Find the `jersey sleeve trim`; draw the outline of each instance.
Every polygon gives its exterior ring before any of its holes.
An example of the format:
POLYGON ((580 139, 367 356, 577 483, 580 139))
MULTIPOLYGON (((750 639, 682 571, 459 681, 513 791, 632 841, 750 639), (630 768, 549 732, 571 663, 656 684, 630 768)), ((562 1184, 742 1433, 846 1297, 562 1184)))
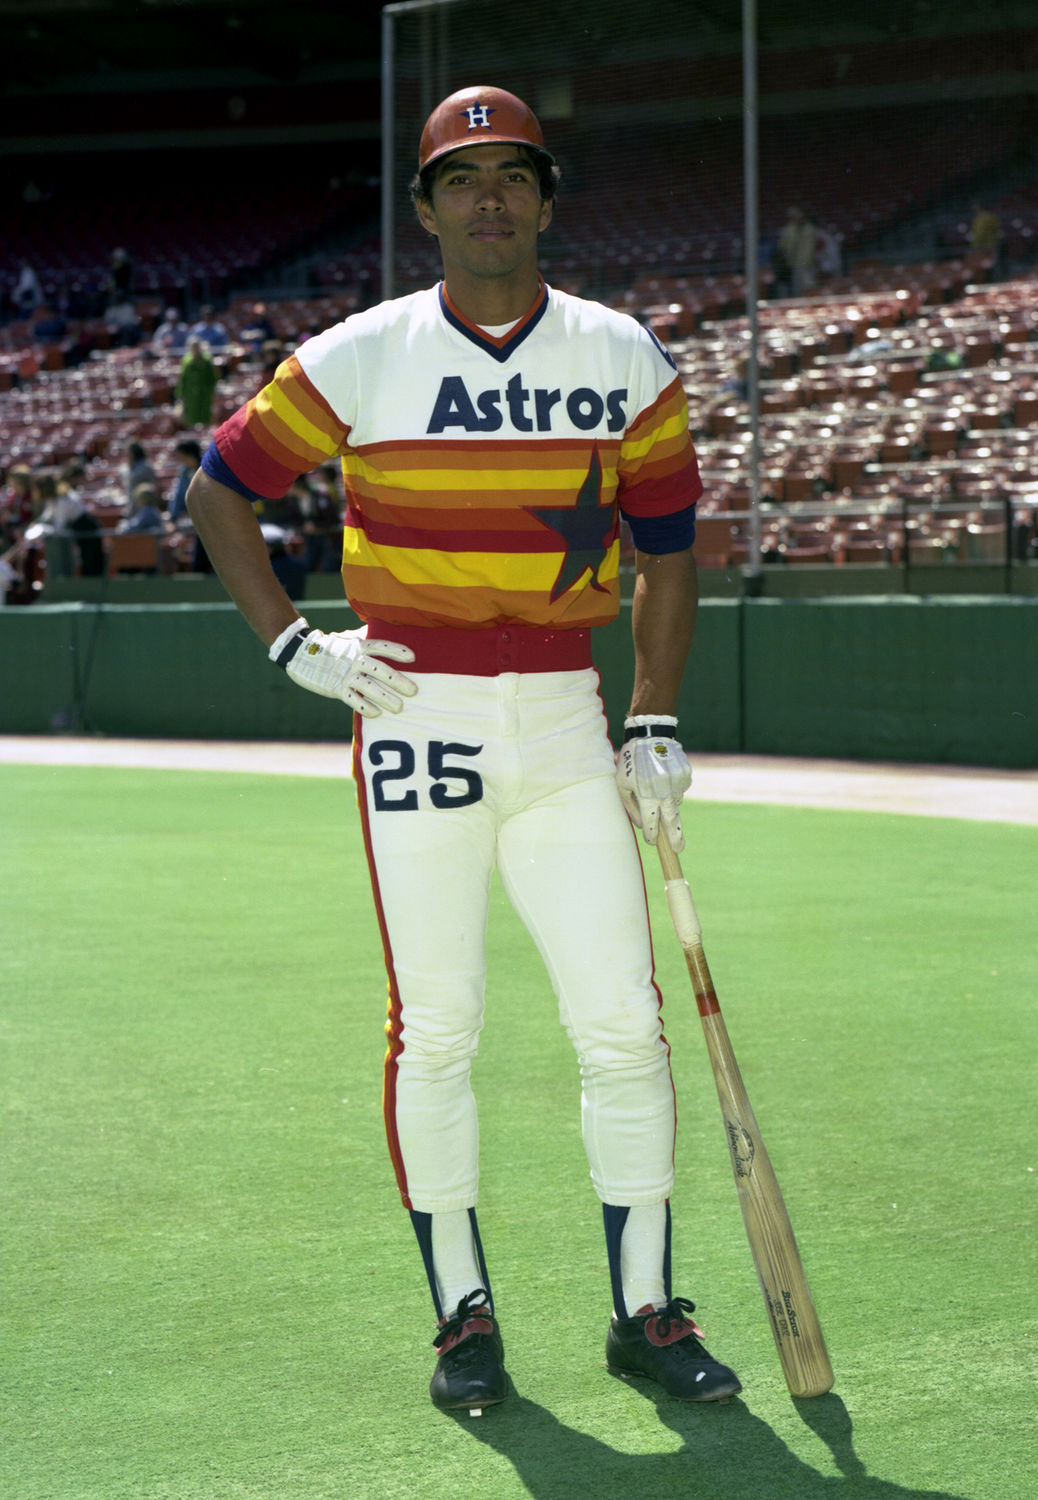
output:
POLYGON ((202 470, 215 481, 235 491, 251 502, 264 498, 259 492, 248 487, 233 471, 223 459, 214 439, 203 456, 201 464, 202 470))
POLYGON ((696 454, 689 430, 687 405, 680 381, 672 381, 636 418, 624 435, 618 469, 620 507, 626 518, 659 516, 682 510, 699 499, 703 491, 696 454))
POLYGON ((272 381, 227 420, 213 435, 222 462, 237 479, 238 492, 256 497, 277 498, 284 495, 294 480, 343 450, 349 430, 293 354, 279 367, 272 381))

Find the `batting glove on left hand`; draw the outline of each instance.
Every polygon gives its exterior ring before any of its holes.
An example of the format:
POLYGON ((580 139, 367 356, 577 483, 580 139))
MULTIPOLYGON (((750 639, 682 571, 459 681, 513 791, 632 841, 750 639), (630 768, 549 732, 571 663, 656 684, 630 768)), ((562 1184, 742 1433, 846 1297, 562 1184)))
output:
POLYGON ((639 715, 625 719, 625 738, 617 761, 616 778, 621 797, 632 822, 641 829, 647 844, 656 845, 661 820, 671 847, 678 853, 684 848, 684 837, 680 817, 681 802, 692 778, 687 756, 673 734, 677 724, 676 718, 664 715, 639 715))
POLYGON ((364 717, 376 717, 383 711, 399 713, 404 700, 417 692, 417 683, 378 658, 385 657, 404 663, 414 661, 414 653, 409 647, 381 640, 367 640, 365 627, 352 631, 326 633, 311 628, 301 616, 279 636, 270 647, 269 658, 283 667, 294 682, 322 696, 339 699, 364 717))

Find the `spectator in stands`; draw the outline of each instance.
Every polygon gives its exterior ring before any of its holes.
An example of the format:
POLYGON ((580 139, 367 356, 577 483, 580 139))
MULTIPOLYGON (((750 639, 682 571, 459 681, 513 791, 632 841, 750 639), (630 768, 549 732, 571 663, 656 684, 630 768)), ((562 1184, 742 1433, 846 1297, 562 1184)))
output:
POLYGON ((788 298, 792 293, 791 270, 786 259, 780 240, 780 236, 776 236, 770 243, 769 259, 766 263, 770 269, 770 296, 779 299, 788 298))
POLYGON ((18 543, 0 552, 0 607, 10 603, 18 602, 15 596, 16 590, 23 580, 21 561, 22 544, 18 543))
POLYGON ((117 347, 135 347, 140 342, 142 330, 135 306, 132 302, 111 305, 104 311, 105 324, 113 336, 117 347))
POLYGON ((181 419, 184 427, 205 426, 211 424, 213 399, 219 377, 216 366, 202 340, 193 334, 188 341, 187 351, 183 359, 175 392, 177 398, 181 405, 181 419))
POLYGON ((102 529, 98 520, 89 510, 84 509, 80 515, 70 524, 78 554, 78 574, 83 577, 91 577, 102 576, 106 570, 106 557, 102 535, 102 529))
POLYGON ((298 487, 293 485, 282 498, 265 498, 256 502, 255 509, 263 524, 270 524, 281 528, 288 534, 301 534, 304 518, 300 502, 300 495, 298 487))
POLYGON ((1001 239, 1001 224, 996 214, 990 209, 976 202, 973 206, 973 216, 970 231, 970 246, 975 251, 995 251, 1001 239))
POLYGON ((74 534, 70 528, 84 511, 84 504, 76 488, 63 475, 60 480, 50 472, 41 472, 33 478, 34 507, 38 521, 43 530, 44 545, 48 578, 73 576, 75 568, 74 534))
POLYGON ((266 305, 260 301, 253 305, 247 326, 242 331, 240 339, 257 353, 261 352, 265 343, 277 339, 276 331, 267 313, 266 305))
POLYGON ((1018 561, 1028 561, 1038 555, 1038 506, 1018 506, 1014 507, 1011 537, 1012 553, 1013 558, 1018 561))
POLYGON ((31 502, 31 519, 34 527, 42 527, 53 530, 55 521, 55 505, 58 498, 58 488, 57 479, 52 471, 42 469, 33 473, 30 486, 31 502))
POLYGON ((117 534, 164 533, 167 529, 166 519, 163 514, 161 497, 156 486, 142 482, 134 489, 132 499, 132 512, 117 528, 117 534))
POLYGON ((57 344, 68 335, 68 323, 61 312, 50 306, 42 305, 39 310, 39 315, 33 325, 32 331, 34 340, 43 344, 57 344))
POLYGON ((788 210, 787 220, 779 236, 778 247, 788 271, 791 294, 794 298, 803 296, 813 283, 815 268, 816 240, 816 228, 801 208, 794 206, 788 210))
MULTIPOLYGON (((196 470, 200 467, 202 454, 200 444, 193 438, 182 438, 176 443, 174 451, 181 464, 177 477, 168 512, 168 521, 174 529, 181 532, 193 533, 194 529, 186 507, 186 497, 187 489, 196 470)), ((191 572, 212 573, 212 566, 199 538, 195 533, 193 553, 191 560, 191 572)))
POLYGON ((126 447, 127 470, 126 483, 127 502, 132 502, 133 495, 138 486, 145 484, 157 487, 157 477, 154 469, 147 459, 146 452, 142 444, 136 440, 131 440, 126 447))
POLYGON ((188 327, 181 317, 178 308, 168 307, 152 339, 152 347, 156 352, 179 353, 185 349, 188 338, 188 327))
POLYGON ((60 492, 65 496, 74 498, 78 506, 82 508, 85 503, 82 497, 83 488, 86 482, 87 474, 86 467, 82 459, 77 458, 67 463, 61 471, 58 482, 60 492))
POLYGON ((83 510, 83 499, 74 484, 70 484, 64 473, 59 477, 47 469, 40 469, 39 474, 33 474, 33 510, 37 520, 50 532, 65 531, 66 526, 83 510))
POLYGON ((970 249, 974 254, 992 257, 992 269, 999 275, 1004 275, 1007 268, 1005 262, 1005 248, 1001 222, 993 210, 979 203, 975 203, 969 234, 970 249))
POLYGON ((21 540, 25 530, 33 518, 32 470, 25 464, 15 464, 8 470, 6 487, 0 502, 0 546, 5 550, 21 540))
POLYGON ((280 363, 284 357, 284 349, 282 344, 276 340, 265 341, 260 352, 261 366, 257 379, 257 392, 272 380, 280 363))
POLYGON ((16 532, 3 528, 3 536, 0 542, 0 604, 30 604, 36 599, 39 586, 38 576, 42 539, 34 534, 31 524, 21 526, 16 532))
POLYGON ((336 465, 323 467, 310 476, 300 476, 292 486, 290 492, 295 499, 301 515, 300 529, 304 538, 303 563, 307 572, 338 572, 342 564, 342 542, 343 526, 340 505, 336 485, 336 465))
POLYGON ((125 249, 117 248, 111 252, 109 278, 108 282, 109 300, 110 304, 119 304, 131 300, 132 292, 132 265, 125 249))
POLYGON ((925 368, 928 372, 936 372, 961 369, 964 363, 963 354, 953 347, 941 344, 931 348, 926 357, 925 368))
POLYGON ((36 271, 28 260, 22 259, 19 274, 11 293, 17 316, 26 320, 30 319, 43 302, 44 296, 36 271))
POLYGON ((70 341, 64 346, 64 364, 67 369, 77 368, 88 360, 96 344, 95 335, 85 323, 77 322, 72 325, 70 341))
POLYGON ((216 320, 213 308, 207 305, 202 308, 200 319, 189 328, 188 340, 197 339, 207 344, 210 349, 222 349, 228 344, 229 338, 227 330, 224 324, 216 320))
POLYGON ((125 250, 117 249, 112 252, 110 270, 106 288, 107 300, 104 317, 106 326, 112 330, 117 346, 134 347, 141 341, 142 329, 131 294, 132 278, 132 266, 125 250))
POLYGON ((201 446, 194 438, 182 438, 175 444, 174 453, 180 464, 169 506, 168 517, 172 525, 178 529, 190 528, 191 524, 186 505, 186 494, 191 478, 201 463, 201 446))
POLYGON ((267 544, 272 569, 290 599, 298 601, 305 595, 307 569, 302 559, 290 553, 287 548, 287 534, 281 526, 265 522, 260 528, 267 544))
POLYGON ((65 515, 65 528, 70 535, 77 554, 78 574, 83 577, 100 576, 105 572, 106 560, 99 522, 87 507, 82 495, 87 476, 84 463, 77 459, 66 465, 58 481, 59 494, 67 504, 65 515))
POLYGON ((44 556, 44 529, 40 521, 43 505, 53 490, 53 479, 49 474, 35 473, 26 466, 18 465, 11 469, 9 479, 14 478, 14 484, 5 499, 11 498, 11 504, 5 512, 2 538, 0 548, 15 576, 7 582, 7 603, 27 604, 33 602, 40 586, 39 577, 44 556))
POLYGON ((842 274, 843 262, 842 236, 831 226, 818 226, 816 233, 815 260, 816 271, 819 278, 826 280, 838 277, 842 274))
POLYGON ((345 498, 342 488, 342 472, 338 463, 333 462, 321 466, 311 477, 322 491, 329 521, 334 517, 334 524, 329 525, 330 544, 333 556, 333 571, 339 571, 342 565, 345 498))

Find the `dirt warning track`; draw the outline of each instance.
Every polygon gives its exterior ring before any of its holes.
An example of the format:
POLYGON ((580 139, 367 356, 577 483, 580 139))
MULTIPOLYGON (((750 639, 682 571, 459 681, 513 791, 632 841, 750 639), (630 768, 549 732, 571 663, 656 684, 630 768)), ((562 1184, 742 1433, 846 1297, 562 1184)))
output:
MULTIPOLYGON (((1038 772, 956 767, 864 763, 757 756, 749 757, 693 753, 690 758, 693 770, 692 800, 759 803, 1038 824, 1038 772)), ((0 735, 0 763, 63 765, 98 765, 135 768, 215 770, 308 776, 347 777, 350 773, 349 743, 195 741, 0 735)))

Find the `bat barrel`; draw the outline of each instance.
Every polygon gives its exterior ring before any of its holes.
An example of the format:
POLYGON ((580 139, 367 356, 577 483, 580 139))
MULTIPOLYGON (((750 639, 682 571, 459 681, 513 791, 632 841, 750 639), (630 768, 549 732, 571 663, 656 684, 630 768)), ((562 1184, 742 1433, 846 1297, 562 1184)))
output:
POLYGON ((752 1110, 719 1005, 701 941, 698 917, 678 859, 661 830, 657 847, 666 882, 668 905, 685 957, 703 1027, 718 1096, 744 1225, 787 1387, 796 1398, 823 1395, 832 1388, 834 1376, 785 1203, 752 1110))

